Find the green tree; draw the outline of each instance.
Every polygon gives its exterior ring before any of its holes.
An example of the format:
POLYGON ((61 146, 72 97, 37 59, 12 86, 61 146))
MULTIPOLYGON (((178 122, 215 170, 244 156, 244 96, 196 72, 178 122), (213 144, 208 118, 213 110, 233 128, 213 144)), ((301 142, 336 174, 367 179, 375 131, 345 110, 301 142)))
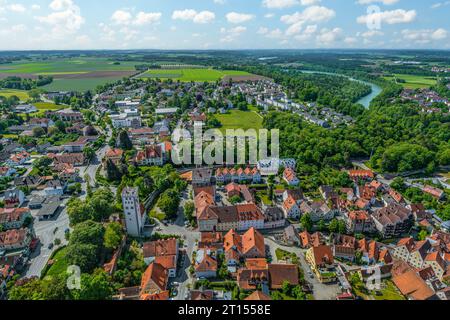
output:
POLYGON ((301 217, 300 221, 303 228, 305 230, 309 232, 311 231, 313 227, 313 223, 310 215, 309 214, 305 214, 301 217))
POLYGON ((92 275, 88 274, 82 274, 81 279, 81 289, 74 292, 74 299, 77 300, 111 300, 114 293, 114 288, 111 281, 110 277, 101 269, 97 269, 92 275))
POLYGON ((131 141, 126 130, 121 130, 118 136, 118 145, 121 149, 126 150, 132 150, 133 146, 131 141))
POLYGON ((104 246, 105 248, 114 250, 118 248, 121 242, 122 238, 122 227, 120 223, 114 222, 113 223, 109 223, 106 228, 104 236, 104 246))
POLYGON ((87 273, 92 272, 98 263, 98 247, 92 244, 79 243, 75 245, 67 245, 66 258, 69 264, 79 266, 82 272, 86 272, 87 273))

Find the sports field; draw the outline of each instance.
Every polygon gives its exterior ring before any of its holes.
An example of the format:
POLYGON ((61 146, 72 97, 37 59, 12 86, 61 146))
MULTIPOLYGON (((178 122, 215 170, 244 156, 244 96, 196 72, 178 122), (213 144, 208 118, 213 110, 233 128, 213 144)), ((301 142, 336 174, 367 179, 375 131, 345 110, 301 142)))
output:
POLYGON ((143 63, 132 61, 115 61, 104 58, 82 57, 72 58, 26 61, 19 61, 9 64, 0 66, 0 78, 4 78, 10 76, 16 76, 24 78, 36 78, 40 75, 51 76, 54 78, 54 82, 41 88, 50 91, 81 91, 92 90, 101 85, 121 79, 124 77, 128 77, 136 73, 135 65, 143 63))
POLYGON ((187 82, 193 81, 196 82, 211 82, 219 80, 227 76, 250 76, 250 74, 246 72, 233 70, 226 70, 204 69, 153 69, 146 72, 139 77, 144 78, 149 78, 170 79, 178 81, 187 82))
POLYGON ((10 89, 0 89, 0 96, 2 96, 8 98, 12 96, 17 96, 20 100, 21 101, 26 101, 30 98, 27 91, 10 89))
POLYGON ((216 119, 220 121, 222 125, 220 129, 224 134, 227 129, 241 129, 245 130, 252 129, 258 130, 263 128, 263 118, 258 114, 254 111, 231 110, 228 114, 219 114, 215 115, 216 119))
POLYGON ((396 81, 396 79, 400 79, 405 81, 405 83, 401 82, 397 82, 405 88, 409 89, 413 89, 428 88, 431 86, 435 85, 437 82, 436 78, 424 76, 409 75, 403 74, 395 74, 392 76, 385 77, 386 80, 396 81))

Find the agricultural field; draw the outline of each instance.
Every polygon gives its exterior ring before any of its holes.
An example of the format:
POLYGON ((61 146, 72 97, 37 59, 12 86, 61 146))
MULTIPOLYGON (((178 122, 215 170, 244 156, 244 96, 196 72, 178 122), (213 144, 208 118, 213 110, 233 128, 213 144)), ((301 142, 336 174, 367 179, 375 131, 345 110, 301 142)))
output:
POLYGON ((4 78, 10 76, 16 76, 24 78, 36 78, 40 75, 47 76, 53 76, 54 82, 41 88, 50 91, 79 91, 94 90, 96 86, 101 85, 127 77, 137 73, 134 66, 141 63, 139 62, 128 61, 124 62, 116 62, 106 58, 78 57, 76 58, 53 59, 47 60, 25 61, 20 61, 10 64, 0 66, 0 78, 4 78))
POLYGON ((226 133, 226 129, 241 129, 245 130, 252 129, 258 130, 263 128, 263 119, 257 112, 253 111, 230 110, 228 114, 218 114, 214 117, 221 122, 222 126, 220 129, 222 133, 226 133))
POLYGON ((404 82, 399 82, 399 84, 408 89, 415 89, 428 88, 431 86, 435 85, 437 82, 436 78, 424 76, 409 75, 403 74, 393 74, 395 75, 383 77, 387 80, 396 81, 396 79, 400 79, 406 81, 403 83, 404 82))
POLYGON ((26 101, 30 98, 27 91, 10 89, 0 89, 0 96, 2 96, 8 98, 12 96, 17 96, 20 100, 21 101, 26 101))
POLYGON ((233 76, 238 77, 247 77, 252 75, 246 72, 233 70, 226 70, 204 69, 153 69, 146 72, 139 77, 144 78, 148 78, 171 79, 177 81, 188 82, 192 81, 197 82, 211 82, 219 80, 224 78, 233 76))

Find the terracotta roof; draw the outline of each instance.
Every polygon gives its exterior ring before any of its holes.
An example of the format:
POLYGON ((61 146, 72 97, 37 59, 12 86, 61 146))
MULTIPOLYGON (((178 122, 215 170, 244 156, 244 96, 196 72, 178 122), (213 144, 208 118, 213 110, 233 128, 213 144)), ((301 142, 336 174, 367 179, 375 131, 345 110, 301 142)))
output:
POLYGON ((200 301, 204 301, 213 300, 214 296, 214 291, 212 290, 191 290, 190 295, 191 296, 190 300, 200 301))
POLYGON ((416 272, 412 270, 400 275, 393 278, 393 281, 399 289, 403 295, 408 296, 416 300, 425 300, 429 299, 434 296, 434 292, 426 283, 416 272))
POLYGON ((178 239, 173 238, 172 239, 160 240, 148 242, 144 243, 143 247, 143 251, 144 257, 172 256, 177 255, 177 243, 178 239))
POLYGON ((152 294, 144 294, 140 296, 140 300, 153 301, 162 301, 169 300, 170 296, 170 292, 168 291, 163 291, 163 292, 152 294))
POLYGON ((266 259, 264 258, 247 258, 245 262, 245 264, 246 268, 251 269, 266 269, 268 268, 268 264, 266 259))
POLYGON ((374 174, 372 171, 368 170, 349 170, 349 176, 352 178, 374 178, 374 174))
POLYGON ((260 291, 254 291, 253 293, 243 300, 252 301, 269 301, 273 299, 269 296, 260 291))
POLYGON ((272 289, 280 289, 285 281, 292 285, 298 285, 299 283, 298 266, 291 264, 269 264, 270 287, 272 289))
POLYGON ((109 158, 114 157, 112 158, 117 157, 122 157, 123 155, 123 150, 119 149, 109 149, 106 154, 105 156, 109 158))
POLYGON ((243 254, 247 254, 249 252, 254 249, 263 257, 265 256, 265 244, 263 235, 256 230, 256 229, 252 227, 252 228, 247 231, 242 237, 242 246, 243 254))
POLYGON ((369 220, 370 218, 370 217, 367 211, 361 210, 359 211, 350 211, 348 215, 349 219, 354 220, 369 220))
POLYGON ((202 261, 196 264, 195 269, 196 271, 200 272, 217 271, 218 266, 217 261, 207 254, 204 254, 203 259, 202 261))
POLYGON ((315 262, 316 265, 321 265, 325 263, 325 264, 329 265, 334 263, 334 257, 332 252, 331 247, 330 247, 326 245, 321 245, 319 246, 311 248, 315 262))
POLYGON ((159 264, 155 263, 151 263, 143 274, 141 282, 141 294, 151 294, 158 293, 161 291, 165 291, 167 287, 168 279, 168 270, 159 264))

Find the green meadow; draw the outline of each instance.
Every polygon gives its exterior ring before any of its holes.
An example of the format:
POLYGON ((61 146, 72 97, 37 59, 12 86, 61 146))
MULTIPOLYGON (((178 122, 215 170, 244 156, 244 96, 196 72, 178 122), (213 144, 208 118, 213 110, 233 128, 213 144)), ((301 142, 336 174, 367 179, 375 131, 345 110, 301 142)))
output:
POLYGON ((241 129, 245 130, 252 129, 258 130, 263 128, 263 119, 257 112, 253 110, 247 111, 236 110, 232 110, 225 114, 217 114, 213 116, 221 122, 222 126, 220 129, 222 133, 226 133, 226 129, 241 129))
POLYGON ((146 72, 139 77, 144 78, 149 78, 170 79, 178 81, 187 82, 193 81, 196 82, 211 82, 219 80, 226 76, 245 76, 250 74, 246 72, 233 70, 226 70, 204 69, 153 69, 146 72))
POLYGON ((383 77, 387 80, 396 81, 396 79, 400 79, 405 81, 404 83, 400 82, 398 83, 401 85, 405 88, 410 89, 415 89, 428 88, 431 86, 435 85, 437 82, 436 78, 425 76, 408 75, 404 74, 393 74, 395 75, 383 77))
POLYGON ((4 96, 4 97, 8 98, 12 96, 17 96, 20 100, 21 101, 26 101, 30 98, 27 91, 10 89, 0 89, 0 96, 4 96))

